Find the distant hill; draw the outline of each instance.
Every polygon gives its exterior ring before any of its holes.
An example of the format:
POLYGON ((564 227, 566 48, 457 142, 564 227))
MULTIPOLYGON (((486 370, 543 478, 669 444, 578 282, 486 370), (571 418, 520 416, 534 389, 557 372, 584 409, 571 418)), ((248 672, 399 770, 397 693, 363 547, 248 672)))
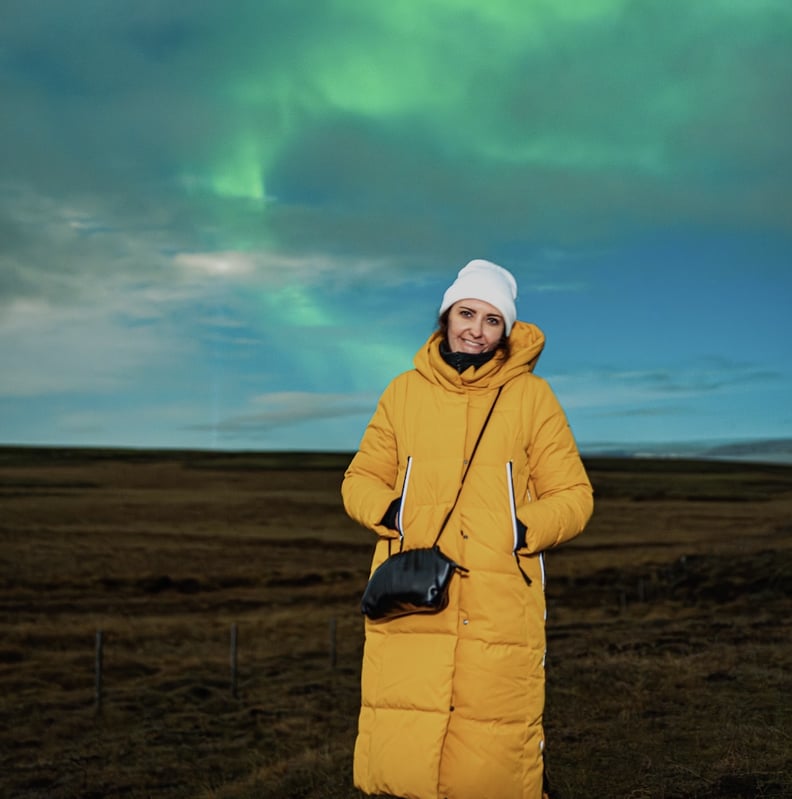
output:
MULTIPOLYGON (((237 470, 244 462, 250 469, 345 469, 355 452, 318 451, 263 451, 251 449, 223 450, 117 447, 33 446, 0 443, 0 463, 28 459, 35 461, 43 458, 59 462, 107 460, 147 461, 165 458, 182 460, 197 468, 203 465, 217 467, 223 460, 230 459, 237 470)), ((679 442, 633 442, 616 444, 600 442, 580 446, 584 459, 595 458, 713 460, 765 464, 792 465, 792 438, 725 441, 679 442)))
POLYGON ((740 461, 762 463, 792 464, 792 439, 756 439, 750 440, 708 442, 666 442, 614 444, 596 444, 581 447, 584 455, 590 457, 600 456, 634 458, 673 458, 740 461))

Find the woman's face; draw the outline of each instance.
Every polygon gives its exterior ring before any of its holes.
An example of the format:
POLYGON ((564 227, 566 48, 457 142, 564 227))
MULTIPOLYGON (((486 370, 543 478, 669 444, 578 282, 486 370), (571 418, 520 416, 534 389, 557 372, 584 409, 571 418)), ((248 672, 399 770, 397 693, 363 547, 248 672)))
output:
POLYGON ((451 306, 448 317, 448 345, 451 351, 472 354, 478 354, 495 349, 503 337, 505 325, 502 315, 495 307, 484 301, 473 299, 464 299, 451 306))

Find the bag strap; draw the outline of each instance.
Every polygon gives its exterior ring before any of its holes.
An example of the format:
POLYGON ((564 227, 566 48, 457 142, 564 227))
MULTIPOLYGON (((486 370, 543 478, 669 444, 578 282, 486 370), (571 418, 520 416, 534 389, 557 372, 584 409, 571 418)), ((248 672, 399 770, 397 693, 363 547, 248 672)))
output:
POLYGON ((436 546, 449 521, 461 494, 465 479, 467 475, 480 442, 494 410, 496 404, 504 386, 500 386, 484 422, 467 463, 460 482, 460 485, 453 503, 446 515, 434 541, 432 546, 436 546))

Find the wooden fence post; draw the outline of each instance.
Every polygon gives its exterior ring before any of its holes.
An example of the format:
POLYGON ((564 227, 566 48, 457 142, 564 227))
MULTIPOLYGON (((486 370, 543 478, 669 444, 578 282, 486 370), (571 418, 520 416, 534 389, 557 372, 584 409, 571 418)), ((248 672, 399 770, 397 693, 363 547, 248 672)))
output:
POLYGON ((103 672, 103 654, 104 636, 101 629, 96 632, 95 645, 95 687, 94 696, 95 700, 94 705, 96 715, 100 714, 102 710, 103 672))
POLYGON ((337 625, 336 618, 334 617, 330 619, 329 632, 330 662, 331 669, 335 669, 337 661, 337 625))
POLYGON ((237 667, 238 660, 237 656, 238 644, 238 628, 236 622, 231 626, 230 649, 231 686, 231 695, 235 700, 238 694, 237 689, 237 680, 238 676, 237 667))

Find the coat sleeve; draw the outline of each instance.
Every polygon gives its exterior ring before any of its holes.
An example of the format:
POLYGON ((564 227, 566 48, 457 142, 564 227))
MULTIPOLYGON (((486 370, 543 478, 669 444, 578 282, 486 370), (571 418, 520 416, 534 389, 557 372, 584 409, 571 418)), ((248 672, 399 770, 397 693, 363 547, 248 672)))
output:
POLYGON ((533 554, 558 545, 575 537, 583 530, 593 511, 593 492, 565 414, 553 392, 544 380, 538 379, 535 403, 531 409, 530 437, 528 448, 531 494, 526 502, 517 508, 517 516, 526 526, 526 550, 533 554))
POLYGON ((392 383, 383 394, 362 438, 359 449, 346 470, 341 490, 345 510, 351 518, 383 537, 397 537, 397 532, 380 524, 392 501, 399 497, 400 492, 396 485, 398 473, 398 453, 391 412, 394 400, 394 389, 392 383))

